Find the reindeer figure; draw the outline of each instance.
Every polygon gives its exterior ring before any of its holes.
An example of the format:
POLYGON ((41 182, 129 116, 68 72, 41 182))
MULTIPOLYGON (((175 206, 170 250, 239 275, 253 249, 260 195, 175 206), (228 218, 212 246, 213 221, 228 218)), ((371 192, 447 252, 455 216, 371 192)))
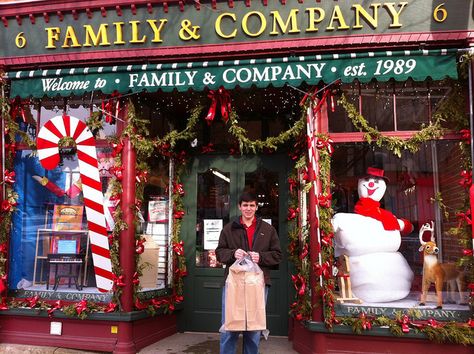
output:
POLYGON ((427 293, 432 282, 434 282, 437 296, 437 307, 435 308, 441 309, 443 304, 442 291, 444 282, 449 282, 453 290, 454 288, 454 283, 456 283, 460 296, 460 302, 462 302, 462 285, 464 273, 458 269, 456 265, 452 263, 438 263, 438 257, 439 249, 435 243, 434 228, 434 223, 432 220, 431 223, 426 223, 419 229, 419 238, 421 245, 418 251, 422 251, 424 258, 423 269, 422 292, 419 306, 424 306, 425 304, 427 293), (426 242, 423 241, 423 233, 429 230, 431 234, 430 241, 426 242))

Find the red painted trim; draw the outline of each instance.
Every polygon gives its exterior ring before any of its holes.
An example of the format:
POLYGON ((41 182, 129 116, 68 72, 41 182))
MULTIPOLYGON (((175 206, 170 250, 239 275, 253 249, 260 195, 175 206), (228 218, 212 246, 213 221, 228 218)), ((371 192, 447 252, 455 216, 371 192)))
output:
POLYGON ((135 188, 136 172, 135 173, 136 162, 136 154, 129 138, 123 141, 124 145, 122 154, 123 168, 124 166, 122 185, 122 202, 123 220, 128 224, 128 228, 120 233, 120 265, 123 271, 123 275, 126 283, 121 298, 122 307, 124 311, 129 312, 133 310, 133 285, 132 281, 135 270, 135 229, 134 225, 135 215, 134 211, 136 186, 135 188))

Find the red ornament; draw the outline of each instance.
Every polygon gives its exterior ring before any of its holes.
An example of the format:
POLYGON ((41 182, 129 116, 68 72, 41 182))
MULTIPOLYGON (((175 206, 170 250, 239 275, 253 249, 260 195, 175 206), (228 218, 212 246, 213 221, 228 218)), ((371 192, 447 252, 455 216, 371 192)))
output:
POLYGON ((7 243, 5 242, 3 243, 1 243, 0 246, 0 253, 2 254, 6 254, 7 252, 7 243))
POLYGON ((463 249, 463 251, 462 251, 464 256, 473 256, 473 249, 463 249))
POLYGON ((470 144, 471 136, 470 130, 468 129, 461 129, 460 132, 462 136, 460 137, 468 144, 470 144))

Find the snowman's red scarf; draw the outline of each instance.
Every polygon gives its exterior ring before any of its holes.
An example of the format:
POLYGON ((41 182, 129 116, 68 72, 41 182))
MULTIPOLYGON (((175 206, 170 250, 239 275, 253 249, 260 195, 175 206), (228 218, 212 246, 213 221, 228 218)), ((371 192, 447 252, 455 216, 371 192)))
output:
POLYGON ((384 229, 388 231, 395 230, 400 230, 400 226, 396 217, 390 212, 384 209, 380 208, 380 203, 369 198, 360 198, 356 204, 354 209, 355 213, 365 216, 370 217, 382 222, 384 229))

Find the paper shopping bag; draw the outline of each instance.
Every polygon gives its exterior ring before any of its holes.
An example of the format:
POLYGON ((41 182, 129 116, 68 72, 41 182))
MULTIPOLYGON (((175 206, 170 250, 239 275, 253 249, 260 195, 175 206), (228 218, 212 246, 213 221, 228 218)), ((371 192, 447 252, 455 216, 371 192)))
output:
POLYGON ((237 261, 229 268, 229 274, 226 281, 225 308, 225 317, 224 330, 229 331, 266 330, 265 301, 264 288, 265 288, 263 272, 257 264, 253 263, 248 257, 237 261))
POLYGON ((246 317, 245 308, 245 298, 242 293, 245 281, 245 273, 242 269, 230 267, 229 274, 226 281, 225 306, 225 330, 230 331, 240 331, 245 330, 245 315, 246 317))
POLYGON ((252 272, 245 272, 245 294, 246 316, 246 330, 251 331, 262 330, 266 329, 265 295, 265 288, 263 272, 256 273, 252 272))

